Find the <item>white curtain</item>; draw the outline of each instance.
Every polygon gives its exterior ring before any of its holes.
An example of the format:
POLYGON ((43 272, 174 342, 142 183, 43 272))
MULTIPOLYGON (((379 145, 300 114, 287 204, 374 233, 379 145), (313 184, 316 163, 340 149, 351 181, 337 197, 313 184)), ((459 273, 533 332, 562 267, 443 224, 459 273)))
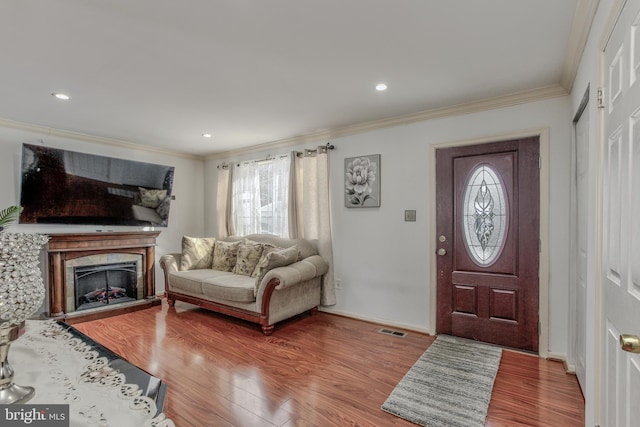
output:
POLYGON ((269 198, 270 202, 262 205, 261 212, 272 220, 263 222, 268 225, 268 229, 263 228, 263 232, 277 235, 285 238, 289 237, 288 215, 289 183, 289 177, 291 160, 289 156, 281 156, 277 159, 262 166, 267 168, 266 174, 269 178, 269 190, 270 194, 269 198))
POLYGON ((289 238, 289 230, 287 214, 290 160, 288 156, 281 156, 280 158, 266 161, 249 162, 235 165, 232 173, 231 208, 232 214, 233 234, 242 235, 267 233, 289 238))
POLYGON ((294 162, 292 169, 289 210, 291 218, 289 230, 292 238, 317 239, 319 253, 329 264, 329 270, 323 279, 321 303, 324 306, 335 305, 336 301, 333 264, 333 255, 330 216, 329 181, 329 172, 327 148, 321 145, 317 150, 305 150, 302 156, 297 156, 295 151, 292 155, 294 162))
POLYGON ((229 220, 231 211, 230 200, 231 171, 229 167, 225 166, 219 166, 218 175, 218 180, 216 202, 216 236, 219 238, 224 238, 229 235, 233 234, 230 228, 231 224, 229 220))

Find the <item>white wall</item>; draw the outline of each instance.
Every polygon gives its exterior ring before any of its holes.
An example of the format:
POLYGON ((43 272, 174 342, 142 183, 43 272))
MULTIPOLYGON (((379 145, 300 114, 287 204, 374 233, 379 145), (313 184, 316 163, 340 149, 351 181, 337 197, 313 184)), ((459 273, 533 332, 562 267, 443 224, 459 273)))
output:
MULTIPOLYGON (((147 151, 44 135, 39 133, 0 127, 0 209, 19 204, 20 198, 20 187, 22 143, 39 144, 76 151, 151 163, 166 165, 175 167, 173 194, 177 198, 171 203, 169 226, 165 228, 156 228, 162 231, 157 241, 156 260, 166 253, 180 251, 182 234, 202 235, 204 231, 204 182, 203 161, 147 151)), ((110 230, 119 231, 138 230, 138 227, 47 225, 24 225, 18 224, 11 227, 11 231, 20 232, 58 233, 71 232, 92 232, 98 230, 110 230)), ((156 262, 156 292, 164 292, 164 281, 161 269, 156 262)))
MULTIPOLYGON (((548 127, 550 131, 550 317, 550 334, 549 345, 551 352, 567 354, 568 265, 569 251, 568 231, 571 118, 568 96, 495 110, 420 122, 330 140, 338 148, 330 153, 330 178, 335 276, 342 280, 342 288, 337 293, 338 304, 326 310, 420 330, 433 331, 436 327, 430 323, 430 290, 431 282, 429 229, 430 225, 429 206, 433 196, 428 193, 432 172, 426 155, 432 144, 503 135, 524 130, 548 127), (344 185, 343 164, 344 158, 369 154, 381 154, 381 208, 349 209, 344 206, 344 185), (404 222, 404 209, 417 210, 417 222, 404 222)), ((216 166, 223 160, 210 160, 205 164, 206 231, 211 235, 215 229, 216 166)), ((236 160, 263 158, 268 154, 277 155, 288 152, 289 148, 262 152, 231 159, 236 160)))

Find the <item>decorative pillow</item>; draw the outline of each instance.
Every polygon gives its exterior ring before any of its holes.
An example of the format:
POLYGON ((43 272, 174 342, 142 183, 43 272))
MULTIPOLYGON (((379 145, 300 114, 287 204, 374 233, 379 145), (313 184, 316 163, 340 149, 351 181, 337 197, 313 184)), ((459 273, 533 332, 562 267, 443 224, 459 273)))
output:
POLYGON ((237 262, 233 270, 233 273, 242 275, 251 276, 259 260, 263 250, 263 244, 245 239, 238 247, 237 262))
POLYGON ((214 246, 216 239, 214 238, 196 238, 187 236, 183 236, 182 241, 182 253, 180 271, 207 268, 211 268, 213 259, 214 246))
POLYGON ((168 217, 170 205, 170 197, 165 197, 155 210, 162 219, 167 219, 168 217))
POLYGON ((214 247, 212 268, 215 270, 232 272, 236 264, 238 248, 241 242, 240 241, 234 242, 228 242, 217 240, 214 247))
POLYGON ((279 251, 283 250, 285 248, 278 247, 268 243, 264 243, 263 246, 263 250, 260 258, 253 272, 252 271, 251 277, 257 277, 260 275, 261 271, 267 263, 267 255, 272 252, 279 251))
POLYGON ((146 189, 138 186, 140 193, 141 200, 140 201, 140 205, 150 208, 155 209, 159 206, 162 201, 166 198, 167 194, 167 190, 153 189, 146 189))
POLYGON ((262 280, 269 270, 279 267, 290 265, 297 261, 298 257, 298 250, 295 245, 288 248, 268 253, 266 257, 265 263, 256 279, 254 293, 254 295, 257 295, 257 290, 262 280))

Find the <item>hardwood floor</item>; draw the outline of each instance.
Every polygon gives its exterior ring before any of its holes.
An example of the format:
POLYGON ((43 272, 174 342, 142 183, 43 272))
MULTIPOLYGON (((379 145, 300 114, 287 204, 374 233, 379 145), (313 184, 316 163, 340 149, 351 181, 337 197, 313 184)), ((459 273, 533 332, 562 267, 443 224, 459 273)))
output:
MULTIPOLYGON (((76 324, 76 328, 131 362, 160 378, 168 385, 165 413, 179 426, 261 426, 415 426, 411 423, 379 410, 381 405, 399 381, 436 337, 412 332, 402 338, 377 333, 382 326, 320 312, 313 316, 305 315, 277 325, 273 336, 264 336, 256 325, 203 310, 181 302, 170 309, 164 300, 162 306, 100 320, 76 324)), ((504 351, 487 418, 487 426, 583 426, 584 404, 575 377, 564 373, 561 363, 548 361, 526 354, 504 351)))

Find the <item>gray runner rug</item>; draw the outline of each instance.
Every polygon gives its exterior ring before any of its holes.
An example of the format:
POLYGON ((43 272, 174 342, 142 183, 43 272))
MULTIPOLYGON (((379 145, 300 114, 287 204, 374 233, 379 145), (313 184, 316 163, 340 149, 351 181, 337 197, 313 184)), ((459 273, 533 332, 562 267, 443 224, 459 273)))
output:
POLYGON ((440 334, 437 338, 397 385, 382 406, 382 410, 417 424, 430 427, 461 427, 484 426, 493 386, 502 354, 501 348, 465 339, 440 334))

